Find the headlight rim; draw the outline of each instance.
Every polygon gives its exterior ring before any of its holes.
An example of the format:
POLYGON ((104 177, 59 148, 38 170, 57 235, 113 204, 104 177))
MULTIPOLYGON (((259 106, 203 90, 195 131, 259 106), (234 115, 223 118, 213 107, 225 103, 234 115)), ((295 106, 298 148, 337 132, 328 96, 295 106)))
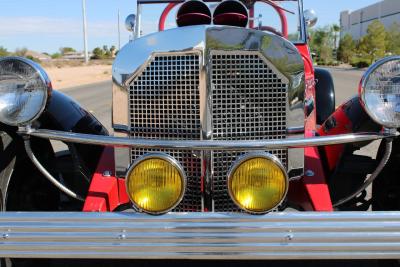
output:
POLYGON ((369 109, 365 98, 366 86, 368 82, 371 75, 378 69, 385 64, 392 61, 399 61, 400 63, 400 56, 396 55, 397 56, 391 56, 383 58, 371 65, 363 75, 360 81, 359 86, 359 98, 361 105, 370 118, 376 123, 386 128, 391 129, 396 129, 400 127, 400 123, 396 126, 392 124, 391 125, 383 123, 377 119, 377 116, 369 109))
POLYGON ((268 152, 251 152, 243 155, 233 162, 227 174, 227 184, 228 192, 230 197, 237 207, 249 214, 256 215, 263 215, 268 213, 274 210, 282 204, 285 200, 287 196, 289 189, 289 178, 288 173, 285 167, 278 157, 268 152), (244 208, 241 204, 237 202, 233 194, 232 189, 230 185, 231 178, 236 169, 242 164, 247 161, 256 158, 264 158, 270 160, 280 168, 285 177, 285 190, 282 198, 279 203, 272 208, 266 211, 254 211, 244 208))
POLYGON ((129 168, 125 177, 125 185, 130 202, 135 211, 152 215, 161 215, 165 214, 169 212, 178 206, 182 201, 185 195, 187 184, 187 177, 185 172, 182 166, 175 158, 170 155, 166 153, 158 152, 160 153, 147 153, 137 158, 129 168), (182 180, 182 188, 180 196, 176 202, 173 206, 166 210, 160 211, 151 211, 145 210, 138 206, 133 200, 128 192, 128 184, 130 175, 136 166, 144 161, 151 159, 158 159, 165 160, 178 170, 179 173, 182 180))
POLYGON ((29 59, 23 57, 13 56, 10 56, 6 57, 0 58, 0 63, 4 61, 14 60, 15 61, 19 61, 27 65, 33 69, 38 75, 43 84, 47 90, 46 94, 44 94, 43 104, 41 108, 32 119, 19 123, 9 123, 1 122, 3 123, 10 126, 21 127, 29 126, 30 125, 40 117, 43 113, 46 107, 52 91, 53 90, 51 81, 48 75, 44 69, 37 63, 29 59))

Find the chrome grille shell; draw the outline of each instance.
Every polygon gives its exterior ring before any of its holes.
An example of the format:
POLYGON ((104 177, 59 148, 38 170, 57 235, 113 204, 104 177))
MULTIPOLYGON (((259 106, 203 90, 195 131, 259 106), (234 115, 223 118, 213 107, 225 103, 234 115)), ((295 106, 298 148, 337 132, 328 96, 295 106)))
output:
MULTIPOLYGON (((113 125, 127 125, 127 131, 117 132, 132 137, 186 140, 245 140, 278 139, 286 138, 286 131, 288 127, 303 125, 304 121, 303 103, 304 89, 304 64, 299 52, 292 44, 280 37, 259 31, 233 27, 191 26, 161 32, 138 39, 121 50, 113 66, 113 125), (189 118, 197 121, 188 125, 183 121, 167 126, 172 121, 167 118, 166 127, 157 132, 156 123, 143 127, 135 117, 136 112, 131 112, 131 106, 123 111, 116 100, 127 98, 124 87, 131 97, 131 87, 153 60, 161 56, 186 56, 191 54, 199 54, 198 97, 198 108, 192 108, 185 100, 183 115, 191 114, 189 118), (235 95, 213 86, 220 80, 217 76, 213 78, 214 65, 223 65, 224 63, 213 62, 213 57, 223 54, 233 61, 231 67, 237 65, 233 58, 244 61, 240 68, 245 75, 232 84, 240 89, 235 95), (221 115, 226 107, 218 106, 218 101, 222 101, 239 99, 244 94, 251 103, 244 111, 236 110, 229 113, 240 118, 228 126, 221 115), (260 89, 261 84, 267 82, 276 87, 261 88, 264 100, 271 97, 278 101, 265 101, 277 107, 263 106, 257 96, 261 93, 250 95, 251 91, 260 89), (255 71, 265 71, 262 78, 250 75, 255 71), (256 122, 259 114, 264 118, 256 122), (174 127, 178 128, 178 134, 174 133, 174 127), (142 64, 136 64, 135 57, 142 64), (251 79, 251 87, 247 81, 251 79), (198 132, 193 131, 198 128, 198 132)), ((226 174, 234 161, 242 153, 218 151, 204 152, 163 151, 174 157, 187 169, 194 166, 191 176, 197 176, 193 184, 199 186, 192 193, 201 195, 201 204, 192 204, 198 202, 199 196, 183 202, 180 211, 190 211, 198 209, 201 205, 202 210, 229 211, 237 210, 226 191, 226 174), (189 158, 187 162, 180 162, 189 158)), ((268 151, 275 155, 290 169, 291 159, 288 150, 268 151)), ((130 163, 136 157, 151 150, 128 150, 130 163)), ((144 108, 143 113, 155 112, 142 103, 137 109, 144 108)), ((225 76, 235 76, 235 72, 225 71, 225 76)), ((128 103, 133 104, 137 99, 130 98, 128 103)), ((165 81, 161 78, 159 91, 165 81)), ((117 168, 125 168, 125 164, 119 167, 116 161, 117 168)), ((165 73, 160 76, 169 76, 165 73)), ((172 112, 172 117, 177 115, 172 112)))

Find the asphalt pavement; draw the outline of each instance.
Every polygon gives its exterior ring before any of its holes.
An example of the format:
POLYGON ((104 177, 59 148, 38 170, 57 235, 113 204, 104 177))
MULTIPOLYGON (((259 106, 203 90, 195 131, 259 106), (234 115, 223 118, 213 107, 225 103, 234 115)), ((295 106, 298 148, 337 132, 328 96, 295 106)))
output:
POLYGON ((109 81, 85 85, 59 90, 62 92, 73 98, 75 100, 84 108, 88 111, 94 114, 94 115, 107 129, 111 130, 111 124, 112 90, 112 84, 111 80, 109 81))
MULTIPOLYGON (((110 81, 64 89, 62 91, 77 101, 87 110, 94 114, 95 117, 112 133, 111 125, 112 91, 112 82, 110 81)), ((333 76, 335 86, 336 100, 336 105, 338 106, 350 98, 358 93, 358 86, 364 71, 354 69, 332 68, 324 68, 330 71, 333 76)), ((379 140, 362 149, 358 154, 365 155, 375 156, 379 144, 379 140)), ((58 142, 54 144, 56 150, 60 150, 63 146, 58 142)))
MULTIPOLYGON (((89 111, 112 133, 111 125, 112 91, 112 84, 111 80, 106 82, 103 82, 86 85, 64 89, 61 91, 70 96, 81 104, 85 109, 89 111)), ((324 68, 330 71, 333 76, 335 86, 336 100, 336 105, 338 106, 350 98, 358 93, 358 86, 364 71, 353 69, 331 68, 324 68)), ((368 146, 358 153, 364 155, 369 155, 374 157, 379 144, 379 142, 375 142, 368 146)), ((55 149, 57 150, 64 148, 59 142, 54 142, 55 149)))
MULTIPOLYGON (((60 90, 70 96, 80 103, 85 109, 93 113, 107 129, 111 130, 111 121, 112 85, 111 81, 103 82, 60 90)), ((336 94, 336 105, 339 105, 354 95, 358 93, 358 84, 364 72, 359 70, 354 70, 335 68, 327 68, 332 74, 334 79, 336 94)))

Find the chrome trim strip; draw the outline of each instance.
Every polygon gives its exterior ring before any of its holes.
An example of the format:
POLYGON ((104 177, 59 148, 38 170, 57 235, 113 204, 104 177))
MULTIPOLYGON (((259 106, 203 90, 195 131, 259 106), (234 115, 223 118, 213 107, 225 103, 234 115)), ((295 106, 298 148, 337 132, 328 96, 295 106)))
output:
POLYGON ((171 213, 158 217, 137 213, 23 213, 9 212, 0 214, 0 228, 2 235, 0 246, 0 257, 17 258, 86 258, 141 259, 246 259, 250 260, 259 259, 391 259, 400 258, 400 212, 346 212, 318 213, 314 212, 282 213, 273 213, 261 216, 255 216, 243 214, 215 213, 171 213))
POLYGON ((124 133, 128 134, 129 132, 129 127, 125 125, 117 124, 113 124, 112 127, 114 131, 115 132, 124 133))
POLYGON ((398 137, 399 133, 394 134, 368 133, 360 133, 346 134, 331 136, 321 136, 309 138, 299 138, 276 140, 239 141, 224 141, 202 140, 165 140, 143 139, 132 139, 119 137, 84 134, 41 129, 20 129, 18 133, 24 135, 28 135, 40 138, 76 143, 98 145, 106 146, 125 147, 150 148, 155 149, 173 149, 199 151, 204 150, 211 151, 215 150, 236 151, 251 151, 288 148, 299 148, 321 146, 341 144, 379 140, 387 138, 398 137))
MULTIPOLYGON (((200 112, 201 140, 210 140, 212 136, 212 132, 211 119, 212 119, 210 103, 209 104, 210 88, 211 88, 209 78, 209 63, 205 53, 202 51, 200 58, 199 88, 200 112)), ((201 207, 202 211, 213 211, 212 185, 213 169, 211 168, 212 164, 212 157, 211 152, 205 151, 200 151, 201 163, 201 176, 202 186, 201 207)))
POLYGON ((24 144, 26 152, 28 156, 31 161, 35 166, 43 175, 44 177, 61 191, 70 197, 78 200, 84 202, 85 198, 82 197, 71 190, 55 178, 54 178, 52 174, 47 171, 45 167, 41 164, 34 154, 33 150, 32 152, 31 144, 29 139, 25 140, 24 139, 24 144))
POLYGON ((305 130, 304 126, 300 126, 296 127, 288 127, 287 130, 287 134, 290 135, 304 134, 305 130))

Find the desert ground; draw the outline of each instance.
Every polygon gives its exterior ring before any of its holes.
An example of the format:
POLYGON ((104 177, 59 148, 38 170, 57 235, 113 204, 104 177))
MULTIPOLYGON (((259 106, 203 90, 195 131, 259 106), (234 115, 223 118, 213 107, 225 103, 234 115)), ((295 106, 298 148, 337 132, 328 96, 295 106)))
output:
POLYGON ((73 87, 91 84, 107 81, 111 81, 111 65, 89 65, 87 66, 68 66, 64 67, 50 66, 45 68, 52 82, 53 88, 60 90, 73 87))

